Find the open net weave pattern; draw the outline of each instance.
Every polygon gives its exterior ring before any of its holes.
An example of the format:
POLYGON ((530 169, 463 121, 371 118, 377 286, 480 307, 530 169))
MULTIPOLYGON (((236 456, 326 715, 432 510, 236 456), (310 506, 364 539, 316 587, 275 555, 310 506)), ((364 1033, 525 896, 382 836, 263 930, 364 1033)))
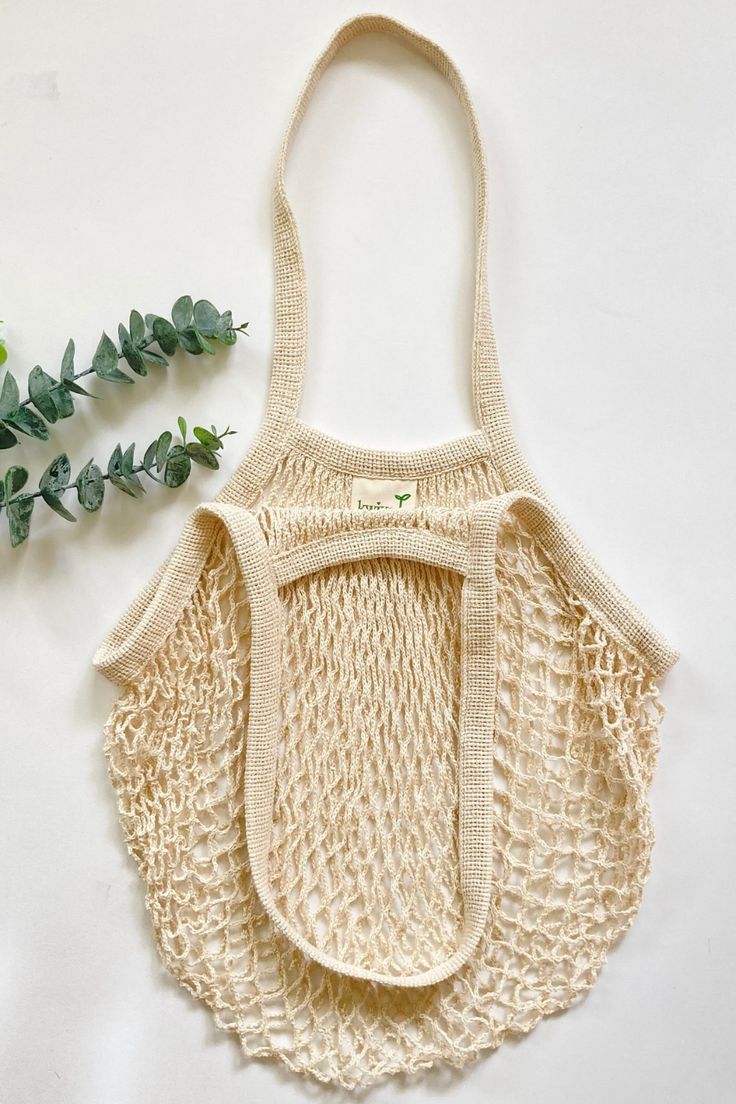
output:
MULTIPOLYGON (((521 521, 508 516, 499 536, 494 856, 494 886, 486 931, 471 958, 455 975, 433 986, 408 990, 347 978, 308 960, 271 925, 251 884, 244 830, 243 765, 249 694, 249 613, 236 557, 226 530, 218 529, 199 581, 171 632, 119 698, 106 728, 106 749, 126 839, 140 870, 161 956, 173 975, 212 1009, 220 1026, 236 1033, 248 1055, 278 1055, 291 1069, 351 1088, 395 1071, 415 1071, 440 1061, 459 1066, 570 1003, 592 985, 611 945, 630 924, 640 903, 653 840, 646 795, 656 759, 660 676, 577 596, 521 521)), ((413 562, 379 558, 320 571, 281 588, 284 623, 281 723, 270 867, 278 906, 311 941, 350 961, 395 972, 425 969, 453 949, 464 914, 458 879, 458 731, 461 578, 451 571, 413 562)), ((276 473, 258 519, 273 550, 290 548, 345 523, 334 507, 345 502, 341 475, 294 453, 276 473)), ((486 464, 433 476, 419 487, 418 499, 459 507, 499 490, 486 464)), ((464 537, 468 518, 462 509, 434 510, 430 505, 408 521, 454 538, 464 537)), ((368 513, 351 517, 351 529, 393 522, 368 513)))

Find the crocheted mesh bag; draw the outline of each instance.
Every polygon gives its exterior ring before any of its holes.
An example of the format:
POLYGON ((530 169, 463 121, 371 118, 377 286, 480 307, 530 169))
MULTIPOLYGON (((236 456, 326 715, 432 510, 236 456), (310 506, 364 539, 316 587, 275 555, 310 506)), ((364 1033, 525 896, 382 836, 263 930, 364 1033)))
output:
POLYGON ((649 867, 653 836, 647 797, 657 754, 661 679, 677 655, 599 567, 543 492, 516 446, 501 387, 486 286, 486 172, 477 123, 462 77, 439 47, 391 19, 369 16, 340 27, 310 74, 284 141, 275 190, 276 334, 269 409, 258 439, 216 501, 195 510, 171 554, 101 647, 94 663, 122 688, 106 727, 106 750, 125 837, 141 874, 159 951, 171 974, 210 1007, 220 1027, 237 1034, 247 1055, 275 1055, 295 1071, 349 1087, 443 1062, 458 1066, 568 1005, 592 985, 613 942, 633 922, 649 867), (424 54, 452 83, 468 116, 476 168, 478 241, 473 383, 479 430, 445 445, 403 454, 355 448, 307 427, 297 417, 306 343, 304 274, 296 227, 286 199, 283 172, 288 145, 319 76, 340 47, 356 34, 389 31, 424 54))

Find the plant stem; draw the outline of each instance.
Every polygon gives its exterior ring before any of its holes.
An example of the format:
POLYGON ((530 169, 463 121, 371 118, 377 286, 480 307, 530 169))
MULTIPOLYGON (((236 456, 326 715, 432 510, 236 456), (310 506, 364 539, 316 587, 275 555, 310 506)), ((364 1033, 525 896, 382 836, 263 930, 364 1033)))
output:
MULTIPOLYGON (((85 376, 94 373, 94 367, 90 367, 71 376, 70 379, 76 381, 85 376)), ((136 347, 140 351, 146 349, 156 341, 152 336, 136 347)), ((63 382, 58 380, 54 385, 49 387, 48 391, 50 393, 63 387, 63 382)), ((21 407, 28 406, 32 401, 29 396, 18 405, 21 407)), ((118 354, 118 360, 124 359, 124 355, 121 350, 118 354)))
MULTIPOLYGON (((152 475, 150 471, 146 468, 142 462, 132 468, 132 473, 137 474, 143 470, 153 479, 157 482, 163 482, 152 475)), ((75 488, 77 482, 73 481, 63 488, 54 491, 54 496, 58 498, 67 491, 75 488)), ((24 496, 28 498, 33 498, 42 497, 42 492, 39 490, 24 496)), ((110 479, 109 473, 101 473, 101 479, 106 481, 110 479)))

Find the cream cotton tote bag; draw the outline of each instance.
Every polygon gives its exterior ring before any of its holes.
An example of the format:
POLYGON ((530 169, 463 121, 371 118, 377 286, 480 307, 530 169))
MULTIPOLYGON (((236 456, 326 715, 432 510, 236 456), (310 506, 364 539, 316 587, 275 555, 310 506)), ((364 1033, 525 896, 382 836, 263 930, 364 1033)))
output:
POLYGON ((339 28, 309 74, 283 142, 275 186, 276 331, 268 414, 254 444, 216 500, 195 509, 173 551, 94 656, 96 667, 122 688, 106 727, 106 751, 125 838, 139 869, 159 951, 168 969, 253 1056, 276 1056, 293 1070, 348 1087, 442 1062, 460 1066, 571 1003, 592 986, 611 946, 638 911, 654 838, 647 798, 658 748, 659 684, 677 654, 596 563, 543 492, 516 445, 502 389, 487 293, 486 254, 487 178, 478 124, 465 84, 449 57, 431 41, 387 17, 362 15, 339 28), (310 428, 297 418, 306 349, 306 291, 298 233, 284 189, 285 155, 318 80, 340 47, 361 33, 387 32, 426 57, 451 83, 467 115, 476 173, 477 253, 472 379, 478 430, 440 446, 403 453, 354 447, 310 428))

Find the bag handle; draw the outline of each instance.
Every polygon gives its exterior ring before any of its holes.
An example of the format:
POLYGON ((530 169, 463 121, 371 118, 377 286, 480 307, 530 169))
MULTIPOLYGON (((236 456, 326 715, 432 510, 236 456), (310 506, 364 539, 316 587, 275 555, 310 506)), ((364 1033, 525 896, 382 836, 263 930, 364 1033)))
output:
POLYGON ((266 422, 272 440, 281 440, 298 416, 307 346, 307 303, 305 271, 297 226, 286 194, 285 169, 289 148, 320 78, 339 50, 351 40, 363 34, 377 32, 393 35, 410 48, 425 56, 450 84, 460 100, 470 131, 475 175, 476 249, 474 325, 472 351, 472 383, 475 414, 478 424, 494 433, 494 439, 505 442, 510 431, 489 304, 487 272, 487 173, 484 152, 477 118, 467 87, 458 69, 446 53, 432 41, 397 20, 381 15, 362 15, 349 20, 339 27, 313 65, 295 106, 282 144, 277 166, 274 195, 275 325, 274 350, 266 422))
POLYGON ((488 922, 492 888, 493 785, 496 685, 496 534, 502 517, 516 501, 531 498, 514 491, 473 507, 469 548, 444 540, 425 530, 407 528, 399 539, 390 527, 371 531, 371 542, 354 544, 357 534, 348 532, 304 546, 304 556, 272 556, 256 516, 234 505, 210 505, 199 509, 220 518, 227 525, 236 550, 249 599, 251 618, 250 702, 245 764, 245 813, 247 849, 253 883, 263 907, 276 928, 306 956, 340 974, 385 985, 414 988, 439 983, 460 969, 472 954, 488 922), (394 555, 467 572, 462 593, 462 677, 459 726, 459 839, 460 883, 464 906, 464 920, 455 951, 432 967, 412 974, 386 973, 341 960, 309 941, 278 908, 270 881, 269 855, 273 821, 282 655, 282 619, 277 587, 290 579, 363 556, 394 555))

